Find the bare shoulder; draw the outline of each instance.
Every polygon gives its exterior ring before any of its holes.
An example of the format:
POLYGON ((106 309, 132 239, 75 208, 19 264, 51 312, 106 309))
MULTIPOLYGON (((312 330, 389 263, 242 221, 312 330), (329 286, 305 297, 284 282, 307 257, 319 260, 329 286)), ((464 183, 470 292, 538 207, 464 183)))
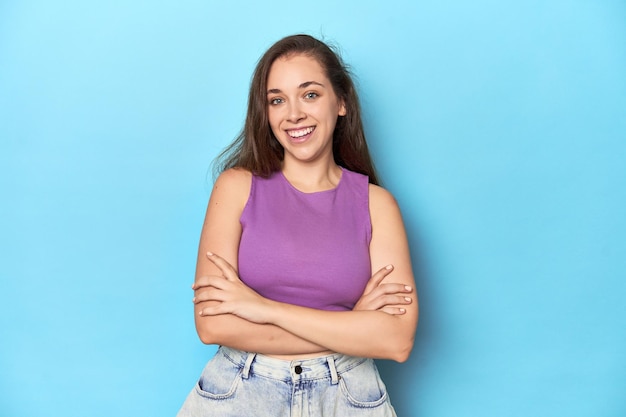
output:
POLYGON ((251 172, 245 169, 239 168, 230 168, 220 174, 217 179, 215 183, 215 188, 223 186, 231 188, 249 188, 251 183, 252 176, 251 172))
POLYGON ((399 210, 398 205, 396 200, 394 196, 387 190, 380 186, 372 184, 369 184, 369 202, 371 214, 374 215, 381 212, 387 212, 390 210, 399 210))
MULTIPOLYGON (((231 264, 236 261, 236 253, 241 231, 239 220, 249 197, 252 178, 251 172, 241 169, 228 169, 220 174, 216 180, 208 204, 201 239, 201 249, 199 253, 204 254, 209 249, 228 259, 231 264)), ((203 264, 206 259, 202 257, 198 262, 203 264)))
POLYGON ((249 196, 252 180, 252 174, 247 170, 239 168, 230 168, 219 175, 213 187, 211 198, 212 202, 216 204, 223 203, 227 201, 232 204, 245 204, 249 196))

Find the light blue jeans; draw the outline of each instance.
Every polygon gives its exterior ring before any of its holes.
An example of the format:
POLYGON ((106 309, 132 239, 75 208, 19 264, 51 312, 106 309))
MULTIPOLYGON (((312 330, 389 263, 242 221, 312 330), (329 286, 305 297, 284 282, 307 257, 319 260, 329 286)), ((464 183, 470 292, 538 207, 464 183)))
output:
POLYGON ((244 352, 226 347, 220 347, 214 358, 210 360, 204 369, 198 382, 187 398, 177 417, 265 417, 396 417, 395 411, 390 403, 386 389, 373 360, 338 354, 303 360, 285 361, 258 354, 244 352))

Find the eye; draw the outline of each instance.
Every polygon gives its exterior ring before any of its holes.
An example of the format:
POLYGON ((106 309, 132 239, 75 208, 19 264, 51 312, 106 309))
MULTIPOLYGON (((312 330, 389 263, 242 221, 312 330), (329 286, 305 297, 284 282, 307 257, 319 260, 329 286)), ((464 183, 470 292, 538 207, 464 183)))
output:
POLYGON ((320 96, 319 95, 319 94, 315 92, 307 92, 304 97, 305 99, 312 100, 320 96))
POLYGON ((276 105, 280 104, 284 102, 285 101, 281 98, 276 97, 269 100, 269 104, 272 105, 276 105))

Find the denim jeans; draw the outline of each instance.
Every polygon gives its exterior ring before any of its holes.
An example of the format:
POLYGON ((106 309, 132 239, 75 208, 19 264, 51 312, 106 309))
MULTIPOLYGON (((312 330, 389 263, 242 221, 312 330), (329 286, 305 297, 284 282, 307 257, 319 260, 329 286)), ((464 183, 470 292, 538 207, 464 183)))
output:
POLYGON ((177 417, 265 417, 397 417, 373 360, 338 354, 303 360, 285 361, 258 354, 244 352, 226 347, 220 347, 214 358, 210 360, 204 369, 198 382, 187 398, 177 417))

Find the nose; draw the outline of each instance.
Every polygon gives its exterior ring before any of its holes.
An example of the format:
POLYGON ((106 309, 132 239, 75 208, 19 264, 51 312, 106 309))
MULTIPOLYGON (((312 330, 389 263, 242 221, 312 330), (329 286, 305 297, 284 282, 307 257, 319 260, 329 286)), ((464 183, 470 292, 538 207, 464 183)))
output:
POLYGON ((289 121, 293 123, 297 123, 307 117, 306 116, 306 115, 302 109, 299 102, 297 101, 290 101, 288 105, 288 121, 289 121))

